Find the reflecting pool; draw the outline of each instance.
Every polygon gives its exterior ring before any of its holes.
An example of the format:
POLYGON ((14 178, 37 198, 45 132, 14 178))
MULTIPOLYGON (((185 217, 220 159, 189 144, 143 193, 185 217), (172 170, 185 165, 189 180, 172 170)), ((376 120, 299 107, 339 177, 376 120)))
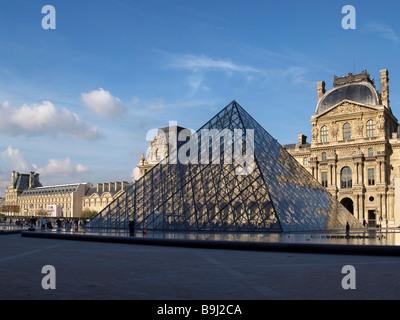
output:
MULTIPOLYGON (((254 242, 279 243, 308 243, 331 244, 371 245, 400 245, 400 229, 396 228, 389 228, 387 229, 359 229, 351 231, 348 236, 344 231, 316 232, 278 233, 244 233, 190 232, 170 232, 152 231, 144 232, 141 230, 136 231, 133 236, 139 238, 168 239, 198 240, 219 241, 254 242)), ((77 234, 130 237, 129 231, 124 229, 92 229, 88 230, 80 228, 77 230, 68 230, 62 229, 61 231, 53 230, 49 232, 57 232, 77 234)))

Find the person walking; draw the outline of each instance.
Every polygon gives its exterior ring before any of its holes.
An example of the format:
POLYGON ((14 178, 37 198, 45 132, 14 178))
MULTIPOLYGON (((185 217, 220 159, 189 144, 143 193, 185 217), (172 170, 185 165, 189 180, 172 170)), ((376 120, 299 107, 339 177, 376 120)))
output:
POLYGON ((57 227, 57 231, 61 231, 62 220, 61 222, 60 218, 59 217, 56 221, 57 227))
POLYGON ((135 222, 134 220, 133 220, 129 222, 129 228, 130 236, 134 236, 135 222))
POLYGON ((41 230, 45 230, 46 226, 46 220, 43 216, 41 219, 41 230))
POLYGON ((346 237, 349 237, 350 230, 350 226, 348 222, 346 224, 346 237))
POLYGON ((69 231, 71 230, 72 224, 72 220, 68 219, 67 218, 66 225, 66 230, 69 231))

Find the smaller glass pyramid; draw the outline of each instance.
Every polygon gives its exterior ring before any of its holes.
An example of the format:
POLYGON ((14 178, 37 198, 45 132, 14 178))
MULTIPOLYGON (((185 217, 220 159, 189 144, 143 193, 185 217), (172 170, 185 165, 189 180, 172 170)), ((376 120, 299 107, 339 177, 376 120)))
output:
POLYGON ((163 160, 116 199, 87 224, 86 228, 128 228, 129 221, 135 220, 137 229, 174 231, 275 232, 326 230, 344 228, 347 221, 353 227, 360 227, 359 222, 343 207, 263 128, 237 103, 233 101, 203 126, 185 143, 178 149, 173 150, 167 158, 163 160))

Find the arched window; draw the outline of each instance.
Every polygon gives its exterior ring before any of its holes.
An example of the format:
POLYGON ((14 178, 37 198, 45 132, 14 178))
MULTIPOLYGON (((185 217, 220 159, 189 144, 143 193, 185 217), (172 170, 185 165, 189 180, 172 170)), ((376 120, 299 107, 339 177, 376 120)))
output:
POLYGON ((308 165, 309 163, 309 161, 307 157, 306 157, 304 158, 303 159, 303 165, 308 165))
POLYGON ((352 188, 352 171, 350 167, 344 167, 341 171, 341 188, 345 189, 346 188, 352 188))
POLYGON ((322 161, 326 161, 327 159, 326 152, 323 152, 322 155, 322 161))
POLYGON ((366 125, 366 133, 367 137, 375 137, 375 121, 373 120, 369 120, 366 125))
POLYGON ((345 123, 343 126, 343 140, 350 140, 351 138, 351 125, 349 123, 345 123))
POLYGON ((159 150, 157 148, 155 152, 155 157, 157 161, 160 160, 160 156, 161 158, 159 150))
POLYGON ((322 143, 330 141, 329 140, 328 127, 326 126, 322 126, 320 130, 321 134, 321 141, 322 143))

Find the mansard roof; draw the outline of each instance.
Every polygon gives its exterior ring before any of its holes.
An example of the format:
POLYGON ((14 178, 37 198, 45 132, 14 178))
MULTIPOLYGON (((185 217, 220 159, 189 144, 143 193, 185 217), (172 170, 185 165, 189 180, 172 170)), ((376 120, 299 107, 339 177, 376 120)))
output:
POLYGON ((316 110, 316 114, 320 114, 344 100, 348 100, 372 106, 376 106, 380 105, 380 96, 375 86, 373 78, 372 80, 366 70, 361 73, 353 75, 352 73, 344 77, 339 77, 335 76, 334 79, 333 88, 324 94, 318 103, 316 110))
MULTIPOLYGON (((13 186, 13 188, 19 191, 21 191, 25 190, 29 188, 29 183, 30 175, 28 174, 23 174, 17 173, 13 186)), ((38 177, 36 175, 34 178, 34 184, 33 186, 34 188, 38 187, 42 187, 42 185, 40 182, 38 177)))

